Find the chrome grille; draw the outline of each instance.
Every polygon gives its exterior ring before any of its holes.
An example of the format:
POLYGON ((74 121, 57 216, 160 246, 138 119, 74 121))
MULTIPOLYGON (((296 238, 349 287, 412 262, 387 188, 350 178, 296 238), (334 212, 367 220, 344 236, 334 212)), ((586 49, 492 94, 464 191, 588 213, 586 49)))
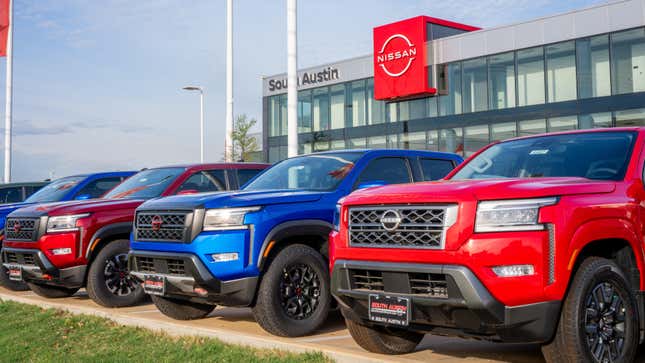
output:
POLYGON ((135 223, 135 239, 138 241, 185 241, 189 225, 187 218, 189 212, 163 212, 148 211, 137 213, 135 223))
POLYGON ((37 235, 38 223, 39 219, 31 218, 7 218, 5 225, 5 234, 6 240, 17 241, 37 241, 37 235))
POLYGON ((444 248, 445 229, 454 222, 456 214, 456 206, 430 206, 408 205, 402 206, 354 207, 349 209, 349 242, 352 247, 401 248, 440 249, 444 248))

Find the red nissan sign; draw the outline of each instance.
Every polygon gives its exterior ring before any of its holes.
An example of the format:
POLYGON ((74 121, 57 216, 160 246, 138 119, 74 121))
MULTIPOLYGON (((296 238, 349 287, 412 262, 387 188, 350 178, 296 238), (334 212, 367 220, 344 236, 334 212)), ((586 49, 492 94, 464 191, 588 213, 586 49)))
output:
POLYGON ((389 99, 415 95, 436 93, 436 89, 430 87, 427 74, 425 44, 427 38, 426 31, 426 21, 424 16, 417 17, 382 26, 374 28, 373 32, 374 48, 374 67, 375 99, 389 99))

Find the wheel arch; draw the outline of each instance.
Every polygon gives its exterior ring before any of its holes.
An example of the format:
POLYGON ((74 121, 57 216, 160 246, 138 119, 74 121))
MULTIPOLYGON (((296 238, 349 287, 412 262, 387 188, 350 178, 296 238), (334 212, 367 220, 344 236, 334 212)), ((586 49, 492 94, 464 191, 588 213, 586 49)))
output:
POLYGON ((121 222, 107 225, 102 227, 95 232, 90 241, 85 252, 85 257, 89 265, 93 260, 101 249, 114 240, 125 239, 129 240, 132 229, 132 222, 121 222))

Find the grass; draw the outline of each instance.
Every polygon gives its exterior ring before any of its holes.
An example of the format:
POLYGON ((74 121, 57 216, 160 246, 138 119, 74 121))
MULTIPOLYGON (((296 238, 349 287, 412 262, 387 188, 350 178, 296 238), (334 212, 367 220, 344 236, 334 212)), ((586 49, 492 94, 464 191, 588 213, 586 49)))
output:
POLYGON ((275 350, 262 350, 226 344, 214 339, 194 337, 176 338, 139 328, 121 326, 106 319, 83 315, 75 315, 59 310, 49 309, 45 310, 34 306, 0 300, 0 362, 74 362, 81 361, 104 362, 202 362, 206 361, 223 362, 305 362, 309 363, 330 362, 322 353, 291 354, 275 350))

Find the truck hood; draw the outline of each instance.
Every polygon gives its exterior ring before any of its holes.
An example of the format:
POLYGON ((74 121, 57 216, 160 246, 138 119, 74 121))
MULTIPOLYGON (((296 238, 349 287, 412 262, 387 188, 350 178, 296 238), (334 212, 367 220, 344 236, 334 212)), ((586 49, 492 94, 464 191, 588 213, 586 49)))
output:
POLYGON ((410 184, 396 185, 365 189, 353 193, 345 199, 346 204, 385 204, 431 202, 457 202, 467 200, 488 200, 533 198, 551 196, 608 193, 615 191, 616 183, 612 181, 600 181, 571 177, 563 177, 559 178, 515 178, 472 180, 448 180, 410 184))
POLYGON ((24 203, 16 203, 6 204, 0 205, 0 218, 4 218, 5 217, 10 213, 16 210, 17 209, 32 205, 34 204, 32 203, 26 203, 22 202, 24 203))
POLYGON ((11 214, 13 218, 17 216, 34 217, 47 215, 51 216, 89 213, 107 211, 111 210, 136 209, 145 200, 137 199, 95 199, 91 200, 58 202, 53 203, 37 204, 22 208, 11 214))
POLYGON ((314 202, 320 199, 327 192, 296 190, 267 190, 263 191, 247 191, 221 192, 190 195, 185 195, 154 199, 146 202, 138 210, 181 209, 191 210, 189 209, 204 208, 208 209, 215 208, 238 207, 261 206, 286 203, 297 203, 314 202))

